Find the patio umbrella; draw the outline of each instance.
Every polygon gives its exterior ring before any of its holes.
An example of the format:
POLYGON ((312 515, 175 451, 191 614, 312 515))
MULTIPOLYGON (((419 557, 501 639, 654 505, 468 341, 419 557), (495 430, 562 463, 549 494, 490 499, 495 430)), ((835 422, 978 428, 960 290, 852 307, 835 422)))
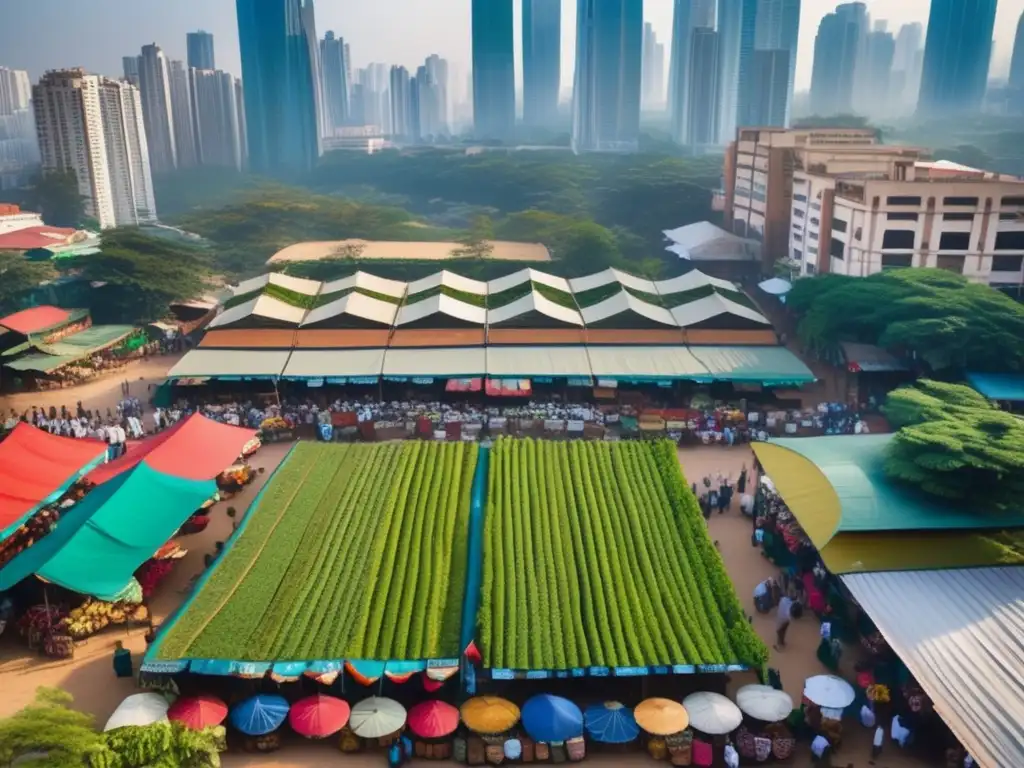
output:
POLYGON ((792 713, 793 705, 791 697, 783 691, 778 690, 766 685, 751 684, 741 687, 736 694, 736 702, 740 710, 751 717, 770 723, 780 722, 788 717, 792 713))
POLYGON ((679 702, 662 698, 650 698, 641 702, 635 709, 633 713, 637 725, 648 734, 659 736, 667 736, 684 731, 689 723, 689 716, 686 709, 679 702))
POLYGON ((277 729, 286 719, 289 709, 287 701, 279 695, 267 694, 258 694, 247 699, 238 705, 230 712, 229 721, 240 732, 249 736, 258 736, 267 734, 277 729))
POLYGON ((584 713, 584 719, 587 732, 595 742, 610 744, 626 744, 637 738, 640 730, 632 712, 620 702, 614 701, 607 701, 602 704, 596 704, 587 708, 584 713))
POLYGON ((547 743, 564 741, 583 735, 583 717, 578 707, 568 699, 548 694, 540 694, 528 699, 522 710, 522 721, 527 734, 536 741, 547 743))
POLYGON ((457 708, 445 702, 434 700, 428 700, 413 706, 408 713, 408 726, 413 733, 423 738, 430 739, 442 738, 454 732, 458 727, 460 716, 457 708))
POLYGON ((318 694, 300 700, 292 705, 288 715, 289 722, 293 730, 304 737, 318 739, 330 736, 340 731, 349 720, 350 710, 349 704, 343 700, 330 696, 318 694))
POLYGON ((105 725, 104 732, 127 726, 145 726, 167 720, 169 705, 166 699, 160 694, 149 692, 130 695, 120 703, 105 725))
POLYGON ((852 704, 855 698, 854 688, 847 682, 841 678, 834 675, 819 675, 805 680, 804 697, 820 707, 832 709, 843 709, 852 704))
POLYGON ((167 710, 167 715, 170 720, 177 721, 194 730, 201 730, 208 727, 218 726, 224 721, 228 713, 228 707, 223 701, 216 697, 208 695, 180 698, 167 710))
POLYGON ((742 723, 742 714, 739 708, 733 702, 723 695, 709 692, 698 692, 688 696, 683 700, 683 704, 689 716, 690 725, 695 729, 710 735, 724 735, 736 729, 742 723))
POLYGON ((492 696, 480 696, 467 700, 462 706, 460 712, 463 721, 469 729, 475 733, 485 735, 502 733, 509 730, 520 720, 520 710, 516 705, 505 699, 492 696))
POLYGON ((406 709, 398 702, 389 698, 372 696, 357 703, 351 710, 350 727, 356 735, 365 738, 378 738, 396 733, 406 724, 406 709))

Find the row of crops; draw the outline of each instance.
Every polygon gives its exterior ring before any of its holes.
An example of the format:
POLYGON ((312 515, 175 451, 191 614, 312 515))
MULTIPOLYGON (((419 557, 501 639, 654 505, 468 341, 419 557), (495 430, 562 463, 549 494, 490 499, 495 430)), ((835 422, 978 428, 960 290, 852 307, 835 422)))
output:
POLYGON ((693 496, 683 479, 674 445, 668 442, 551 442, 501 438, 492 449, 489 476, 480 631, 485 666, 524 669, 564 669, 572 667, 742 663, 761 666, 768 653, 746 618, 693 496))
POLYGON ((474 443, 431 444, 417 441, 374 446, 299 443, 269 484, 243 530, 194 599, 161 639, 158 658, 201 658, 258 661, 325 659, 419 659, 457 656, 467 553, 470 495, 478 448, 474 443))

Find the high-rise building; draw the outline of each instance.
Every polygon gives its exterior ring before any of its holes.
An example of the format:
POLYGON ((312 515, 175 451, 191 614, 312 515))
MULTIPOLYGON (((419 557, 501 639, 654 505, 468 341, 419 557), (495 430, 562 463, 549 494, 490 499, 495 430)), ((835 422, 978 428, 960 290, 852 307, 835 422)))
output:
POLYGON ((391 66, 390 74, 391 134, 397 138, 408 140, 414 138, 413 125, 412 85, 409 71, 404 66, 391 66))
MULTIPOLYGON (((784 125, 788 125, 791 104, 793 96, 799 35, 799 23, 801 8, 801 0, 758 0, 754 46, 754 50, 788 51, 789 70, 787 91, 785 103, 786 115, 784 125)), ((755 99, 760 101, 760 96, 755 95, 755 99)))
POLYGON ((665 56, 664 45, 658 41, 657 35, 651 23, 647 22, 644 24, 643 57, 642 108, 653 111, 663 109, 665 101, 665 82, 664 78, 665 56))
POLYGON ((674 5, 670 63, 669 70, 668 104, 673 136, 680 143, 685 143, 687 128, 689 119, 688 92, 690 81, 689 65, 691 57, 690 48, 693 37, 693 29, 698 28, 714 29, 716 25, 716 0, 675 0, 674 5))
POLYGON ((318 42, 312 24, 313 0, 236 0, 245 102, 245 117, 250 168, 259 173, 274 173, 310 169, 317 161, 320 151, 319 84, 315 53, 318 42))
POLYGON ((815 41, 811 88, 811 109, 815 114, 825 116, 852 112, 856 76, 868 29, 868 19, 866 5, 862 2, 840 4, 834 12, 826 15, 820 23, 815 41))
POLYGON ((890 85, 890 100, 891 112, 896 115, 911 114, 916 106, 920 87, 921 67, 923 60, 923 45, 924 29, 921 23, 915 23, 901 25, 896 37, 890 85))
POLYGON ((358 124, 378 127, 380 135, 390 135, 394 134, 390 92, 390 66, 382 63, 372 63, 357 73, 357 82, 360 86, 357 100, 353 95, 353 102, 357 102, 360 119, 353 119, 358 124))
POLYGON ((122 56, 123 78, 134 85, 140 86, 140 73, 139 75, 140 60, 140 56, 122 56))
MULTIPOLYGON (((736 126, 749 126, 755 124, 752 105, 755 95, 752 91, 754 79, 753 56, 757 35, 758 10, 761 0, 722 0, 723 4, 739 3, 741 7, 740 14, 740 33, 738 63, 737 94, 736 126)), ((728 33, 731 18, 726 18, 727 30, 728 33)), ((725 16, 731 17, 736 11, 730 10, 725 16)), ((734 134, 726 136, 730 142, 734 138, 734 134)))
POLYGON ((31 108, 31 82, 27 71, 9 69, 5 67, 0 67, 0 116, 7 116, 31 108))
POLYGON ((79 192, 85 200, 86 213, 97 220, 102 228, 136 225, 157 220, 139 90, 132 84, 87 74, 81 69, 48 72, 33 89, 33 100, 43 167, 46 171, 72 172, 76 175, 79 192))
POLYGON ((717 105, 718 89, 718 34, 713 28, 697 27, 693 29, 690 47, 689 83, 688 90, 689 108, 687 134, 687 143, 694 147, 704 147, 716 144, 718 140, 718 109, 717 105))
POLYGON ((239 78, 234 78, 234 92, 239 135, 238 141, 242 160, 242 169, 247 168, 249 155, 248 148, 248 134, 245 109, 244 89, 242 82, 239 78))
POLYGON ((187 67, 203 70, 215 70, 214 36, 210 33, 201 30, 196 32, 187 33, 187 67))
POLYGON ((643 26, 643 0, 577 0, 577 43, 573 109, 572 144, 574 151, 636 151, 638 146, 641 99, 643 26))
POLYGON ((927 30, 918 112, 925 116, 961 115, 979 110, 986 91, 996 12, 997 0, 932 0, 927 30))
POLYGON ((349 68, 346 59, 347 46, 342 38, 336 38, 334 31, 328 31, 320 44, 321 71, 322 75, 323 107, 328 124, 329 134, 333 134, 334 129, 345 126, 349 118, 349 68))
POLYGON ((481 138, 507 138, 514 133, 516 116, 515 97, 514 30, 513 0, 472 0, 472 61, 474 124, 474 133, 481 138))
POLYGON ((756 49, 753 54, 753 74, 751 112, 751 127, 786 127, 789 108, 789 63, 791 56, 790 50, 756 49))
POLYGON ((170 60, 168 66, 171 95, 173 124, 178 168, 188 168, 198 166, 198 159, 192 111, 192 98, 190 90, 188 71, 182 61, 170 60))
POLYGON ((550 127, 557 124, 560 86, 561 82, 561 0, 523 0, 522 11, 523 85, 523 123, 532 127, 550 127))
POLYGON ((192 68, 189 72, 192 100, 192 111, 199 163, 204 166, 212 166, 242 169, 244 158, 241 141, 242 132, 240 127, 235 78, 231 74, 217 70, 205 70, 192 68))
POLYGON ((1022 12, 1017 24, 1009 76, 1009 86, 1013 89, 1019 91, 1024 90, 1024 12, 1022 12))
POLYGON ((739 104, 739 91, 740 85, 739 74, 743 26, 744 0, 720 0, 718 8, 718 51, 719 55, 718 68, 718 144, 725 145, 735 137, 739 104))
POLYGON ((881 117, 891 115, 894 96, 892 80, 893 65, 896 45, 894 36, 882 27, 867 34, 862 71, 860 99, 857 105, 858 113, 872 116, 881 117))
POLYGON ((420 136, 435 138, 450 135, 449 74, 449 62, 433 53, 425 60, 423 73, 418 72, 417 79, 420 119, 420 136))
POLYGON ((31 82, 26 71, 0 67, 0 190, 23 185, 33 173, 39 161, 39 155, 31 99, 31 82))
POLYGON ((140 90, 143 106, 143 112, 152 171, 156 173, 172 171, 177 167, 177 150, 175 137, 172 94, 168 61, 161 48, 156 43, 143 46, 139 61, 140 90))

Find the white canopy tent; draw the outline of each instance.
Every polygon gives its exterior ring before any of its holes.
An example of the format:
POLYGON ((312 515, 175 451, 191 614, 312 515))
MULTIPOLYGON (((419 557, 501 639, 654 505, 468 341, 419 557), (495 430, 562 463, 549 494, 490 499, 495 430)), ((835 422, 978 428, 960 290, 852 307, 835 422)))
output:
POLYGON ((486 352, 484 347, 449 347, 424 349, 420 348, 391 348, 386 351, 383 367, 383 375, 394 377, 423 377, 456 378, 479 377, 486 374, 486 352))
POLYGON ((386 352, 382 347, 369 349, 331 350, 297 350, 292 353, 282 374, 283 378, 311 378, 330 377, 334 378, 355 377, 380 377, 386 352))
POLYGON ((358 292, 351 292, 336 300, 310 311, 301 324, 304 327, 311 326, 342 315, 347 315, 372 323, 390 327, 394 322, 398 308, 397 304, 374 298, 358 292))
POLYGON ((408 325, 433 315, 443 315, 458 320, 483 327, 487 320, 487 310, 482 307, 475 306, 443 294, 437 294, 426 299, 409 304, 405 304, 398 312, 395 322, 396 327, 408 325))
POLYGON ((501 278, 497 278, 487 283, 487 290, 489 295, 494 295, 505 291, 528 282, 532 282, 547 286, 567 293, 571 293, 569 281, 532 268, 526 268, 501 278))
POLYGON ((585 324, 579 312, 547 299, 537 291, 533 291, 511 303, 487 312, 487 325, 499 325, 505 323, 510 323, 517 318, 536 312, 558 322, 568 325, 581 327, 585 324))
POLYGON ((578 294, 608 285, 617 283, 625 287, 644 293, 657 294, 656 283, 613 268, 609 268, 594 274, 569 280, 569 284, 573 292, 578 294))
POLYGON ((360 289, 399 299, 406 295, 407 286, 405 282, 397 281, 379 277, 363 271, 358 271, 352 275, 336 280, 324 283, 319 294, 326 296, 344 291, 360 289))
POLYGON ((488 283, 464 277, 456 273, 447 270, 443 270, 434 274, 412 282, 408 283, 408 295, 412 296, 441 287, 445 287, 462 292, 486 297, 488 290, 488 283))
POLYGON ((708 296, 674 307, 670 313, 676 323, 683 328, 689 327, 723 315, 730 315, 771 328, 771 322, 759 312, 718 294, 709 294, 708 296))
POLYGON ((658 324, 673 328, 679 327, 671 312, 662 307, 656 306, 637 298, 623 290, 616 294, 594 305, 587 307, 582 310, 583 319, 588 326, 596 325, 619 315, 634 314, 658 324))
POLYGON ((301 323, 306 314, 306 310, 300 307, 295 307, 280 300, 266 295, 260 295, 250 300, 229 308, 215 317, 208 326, 210 329, 227 327, 250 317, 255 317, 284 323, 297 325, 301 323))
POLYGON ((708 377, 707 370, 686 346, 590 346, 588 350, 592 370, 595 377, 617 379, 691 379, 700 380, 708 377))
POLYGON ((498 378, 531 377, 537 376, 556 377, 591 377, 591 368, 586 348, 582 346, 541 346, 537 347, 523 346, 492 347, 487 348, 487 376, 498 378))
POLYGON ((187 353, 167 374, 167 379, 215 377, 260 378, 278 378, 287 364, 291 353, 289 350, 238 350, 216 349, 197 349, 187 353))

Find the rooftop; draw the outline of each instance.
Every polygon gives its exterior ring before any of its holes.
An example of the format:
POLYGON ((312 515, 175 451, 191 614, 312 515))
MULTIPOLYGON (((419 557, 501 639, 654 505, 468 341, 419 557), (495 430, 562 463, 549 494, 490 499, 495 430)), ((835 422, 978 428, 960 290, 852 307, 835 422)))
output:
MULTIPOLYGON (((324 241, 297 243, 280 250, 268 260, 267 264, 278 264, 285 262, 317 261, 330 258, 343 258, 347 249, 359 249, 357 257, 361 260, 381 259, 386 260, 409 260, 438 261, 458 258, 452 253, 465 246, 456 242, 430 242, 371 241, 351 239, 339 241, 324 241)), ((491 241, 492 251, 487 259, 496 260, 546 262, 551 260, 550 254, 545 246, 539 243, 524 243, 505 241, 491 241)))
POLYGON ((0 250, 23 251, 69 244, 78 231, 73 228, 65 228, 45 226, 20 229, 0 235, 0 250))

